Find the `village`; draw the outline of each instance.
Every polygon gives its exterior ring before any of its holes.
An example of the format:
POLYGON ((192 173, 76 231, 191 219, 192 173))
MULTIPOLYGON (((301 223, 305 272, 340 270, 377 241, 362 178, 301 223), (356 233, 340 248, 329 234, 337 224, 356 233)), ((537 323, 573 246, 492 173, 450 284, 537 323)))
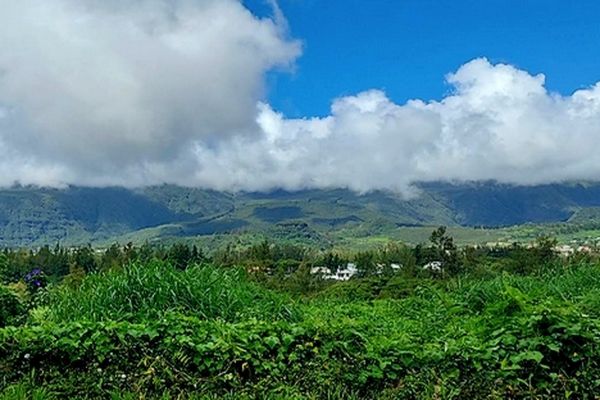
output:
MULTIPOLYGON (((349 262, 339 266, 337 270, 322 266, 315 266, 310 269, 310 274, 321 278, 325 280, 338 281, 347 281, 358 275, 359 269, 356 264, 357 263, 349 262)), ((574 240, 569 244, 558 244, 553 247, 553 251, 562 258, 567 258, 579 254, 594 254, 599 251, 596 245, 592 245, 588 242, 583 243, 574 240)), ((424 264, 421 269, 435 273, 442 272, 444 262, 437 260, 424 264)), ((509 248, 515 245, 514 243, 504 242, 489 242, 482 246, 474 246, 474 248, 484 247, 488 249, 498 249, 509 248)), ((399 263, 390 263, 387 269, 393 273, 399 272, 403 266, 399 263)), ((376 274, 382 274, 386 269, 386 265, 381 263, 376 263, 376 274)), ((529 249, 536 247, 534 243, 528 243, 525 247, 529 249)))

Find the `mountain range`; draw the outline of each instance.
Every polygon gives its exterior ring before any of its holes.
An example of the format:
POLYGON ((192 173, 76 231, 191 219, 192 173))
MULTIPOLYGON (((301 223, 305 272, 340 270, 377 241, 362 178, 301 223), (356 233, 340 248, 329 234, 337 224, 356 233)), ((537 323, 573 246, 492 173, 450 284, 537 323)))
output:
POLYGON ((529 186, 516 186, 487 182, 453 184, 439 182, 418 184, 415 196, 408 198, 396 193, 379 191, 360 194, 345 189, 289 191, 278 190, 267 193, 229 193, 167 185, 135 189, 115 187, 98 188, 70 187, 61 189, 17 186, 0 190, 0 245, 14 247, 61 243, 70 245, 128 240, 139 241, 227 234, 235 232, 258 232, 279 237, 318 241, 331 234, 360 236, 379 235, 404 227, 446 225, 450 226, 499 227, 523 224, 567 221, 577 212, 600 207, 600 183, 576 183, 529 186))

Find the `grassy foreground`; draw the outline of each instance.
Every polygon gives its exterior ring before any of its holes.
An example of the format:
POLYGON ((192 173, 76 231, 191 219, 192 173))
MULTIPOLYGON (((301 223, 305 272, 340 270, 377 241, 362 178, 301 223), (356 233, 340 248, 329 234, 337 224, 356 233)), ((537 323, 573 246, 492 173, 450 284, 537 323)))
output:
POLYGON ((14 317, 0 332, 0 399, 108 398, 119 399, 158 398, 221 398, 344 399, 348 398, 415 399, 593 398, 600 390, 600 265, 588 263, 551 268, 531 276, 517 276, 499 272, 483 278, 465 277, 445 281, 432 279, 411 280, 368 278, 330 286, 309 298, 296 299, 261 287, 239 269, 224 269, 202 264, 181 271, 164 262, 153 261, 86 277, 81 283, 56 286, 41 295, 27 314, 14 317))

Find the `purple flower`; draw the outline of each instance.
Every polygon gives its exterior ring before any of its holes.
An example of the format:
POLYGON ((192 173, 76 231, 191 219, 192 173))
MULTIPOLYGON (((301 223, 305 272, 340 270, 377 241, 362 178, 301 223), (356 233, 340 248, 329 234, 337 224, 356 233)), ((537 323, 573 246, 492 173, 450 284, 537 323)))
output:
POLYGON ((25 276, 25 280, 28 282, 32 281, 35 278, 42 275, 44 273, 38 267, 30 272, 25 276))
POLYGON ((46 285, 46 278, 43 271, 39 268, 35 268, 27 274, 24 278, 30 289, 31 290, 36 290, 40 289, 46 285))

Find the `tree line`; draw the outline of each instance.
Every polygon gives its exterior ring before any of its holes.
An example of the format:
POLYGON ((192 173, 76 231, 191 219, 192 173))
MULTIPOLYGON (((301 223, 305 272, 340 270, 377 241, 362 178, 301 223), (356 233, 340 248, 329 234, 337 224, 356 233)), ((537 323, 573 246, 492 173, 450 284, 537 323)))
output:
MULTIPOLYGON (((228 244, 210 253, 192 244, 176 243, 169 246, 145 244, 139 246, 114 244, 105 249, 95 249, 90 245, 73 248, 43 246, 37 249, 5 249, 0 252, 0 283, 28 282, 35 271, 37 281, 43 282, 78 281, 88 274, 111 270, 138 261, 143 263, 156 259, 167 261, 177 268, 183 269, 192 264, 209 263, 224 267, 243 267, 256 279, 272 286, 282 286, 292 291, 311 292, 311 288, 320 287, 322 279, 309 271, 314 267, 326 268, 333 273, 351 262, 355 264, 358 279, 373 276, 386 276, 399 273, 406 277, 428 277, 439 279, 465 274, 484 273, 492 269, 522 274, 530 273, 540 268, 560 261, 554 250, 556 240, 541 236, 531 247, 516 243, 509 247, 495 248, 476 246, 458 247, 444 226, 433 231, 428 242, 414 246, 392 241, 375 249, 353 252, 330 249, 325 250, 283 242, 272 242, 265 240, 246 246, 228 244), (429 263, 435 263, 439 268, 424 270, 429 263)), ((575 257, 593 257, 588 254, 575 257)))

